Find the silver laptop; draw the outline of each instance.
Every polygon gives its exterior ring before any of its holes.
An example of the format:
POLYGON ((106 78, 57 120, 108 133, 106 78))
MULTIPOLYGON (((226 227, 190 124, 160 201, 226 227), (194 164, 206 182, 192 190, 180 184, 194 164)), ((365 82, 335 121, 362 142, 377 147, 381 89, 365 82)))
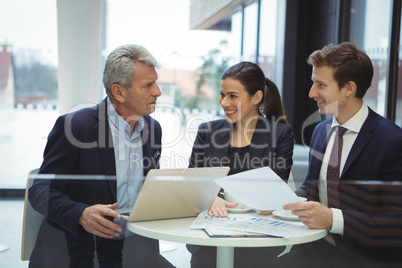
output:
POLYGON ((149 171, 132 210, 128 213, 121 212, 122 218, 132 222, 141 221, 191 217, 197 216, 201 212, 209 208, 215 199, 221 187, 213 181, 217 178, 225 177, 229 171, 230 167, 209 167, 207 168, 164 169, 154 169, 149 171))

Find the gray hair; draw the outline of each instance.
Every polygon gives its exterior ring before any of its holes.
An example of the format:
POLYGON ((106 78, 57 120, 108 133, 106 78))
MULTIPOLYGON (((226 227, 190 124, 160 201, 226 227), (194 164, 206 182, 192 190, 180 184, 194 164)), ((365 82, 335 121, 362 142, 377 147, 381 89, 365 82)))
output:
POLYGON ((141 63, 155 68, 159 66, 158 62, 146 48, 142 46, 133 44, 128 44, 117 47, 114 51, 112 51, 109 55, 106 60, 104 69, 103 78, 103 83, 107 94, 109 98, 114 98, 111 89, 113 84, 118 84, 125 88, 129 88, 133 82, 133 78, 132 74, 135 69, 135 62, 139 62, 141 63))

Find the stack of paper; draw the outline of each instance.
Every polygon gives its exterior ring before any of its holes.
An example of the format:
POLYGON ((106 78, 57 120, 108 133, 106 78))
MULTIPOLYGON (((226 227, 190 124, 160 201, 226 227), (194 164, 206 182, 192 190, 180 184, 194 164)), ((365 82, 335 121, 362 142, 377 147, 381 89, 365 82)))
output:
POLYGON ((302 229, 307 228, 302 222, 289 222, 273 219, 261 217, 245 216, 240 215, 238 216, 233 216, 226 218, 217 218, 208 216, 206 211, 199 214, 190 227, 192 229, 203 229, 209 236, 214 237, 280 237, 289 238, 298 232, 302 229))

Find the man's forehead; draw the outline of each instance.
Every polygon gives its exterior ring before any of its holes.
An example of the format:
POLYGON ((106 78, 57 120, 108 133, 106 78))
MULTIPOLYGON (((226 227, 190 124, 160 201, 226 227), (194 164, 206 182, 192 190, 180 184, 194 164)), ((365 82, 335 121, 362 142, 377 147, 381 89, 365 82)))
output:
POLYGON ((315 75, 320 75, 333 76, 335 72, 335 68, 328 66, 325 65, 321 66, 313 66, 313 69, 312 76, 315 75))
POLYGON ((155 67, 148 65, 140 63, 137 63, 134 70, 133 75, 138 76, 142 76, 144 77, 148 75, 151 76, 157 75, 155 68, 155 67))

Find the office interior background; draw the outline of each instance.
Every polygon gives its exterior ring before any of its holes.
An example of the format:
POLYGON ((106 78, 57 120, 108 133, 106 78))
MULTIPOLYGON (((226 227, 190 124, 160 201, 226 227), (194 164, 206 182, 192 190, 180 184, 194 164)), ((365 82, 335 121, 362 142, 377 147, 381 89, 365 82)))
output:
MULTIPOLYGON (((257 62, 268 77, 278 85, 289 122, 294 128, 296 143, 308 146, 314 126, 323 119, 317 112, 316 102, 307 98, 311 85, 311 68, 305 61, 313 51, 331 43, 336 44, 346 41, 352 42, 365 51, 373 61, 374 77, 372 85, 364 99, 372 109, 402 127, 402 89, 401 20, 402 0, 149 0, 36 0, 0 0, 0 199, 23 198, 28 172, 40 166, 47 136, 58 115, 96 104, 105 97, 102 81, 103 63, 106 57, 115 47, 127 43, 136 43, 146 46, 160 63, 158 82, 162 90, 154 116, 161 123, 163 130, 162 168, 186 167, 192 145, 199 123, 223 116, 218 103, 220 75, 226 67, 243 60, 257 62)), ((4 226, 0 222, 0 234, 4 226)))

